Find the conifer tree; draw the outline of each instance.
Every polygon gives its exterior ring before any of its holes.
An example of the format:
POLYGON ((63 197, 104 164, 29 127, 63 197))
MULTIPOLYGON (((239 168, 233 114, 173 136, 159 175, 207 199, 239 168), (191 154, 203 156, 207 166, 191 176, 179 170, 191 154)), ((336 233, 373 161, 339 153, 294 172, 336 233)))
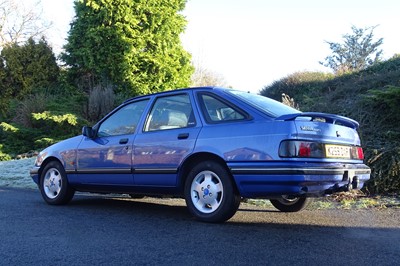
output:
POLYGON ((190 60, 190 54, 183 49, 180 39, 180 35, 184 30, 186 23, 185 19, 179 12, 184 10, 186 0, 75 0, 75 7, 76 16, 72 23, 64 53, 62 58, 70 68, 71 72, 75 75, 75 80, 86 81, 83 89, 90 89, 99 84, 115 86, 115 90, 130 95, 138 95, 188 86, 193 69, 190 60))
POLYGON ((375 27, 359 28, 352 26, 353 33, 343 35, 343 43, 329 42, 327 41, 332 51, 332 55, 326 57, 324 62, 319 63, 325 66, 329 67, 336 73, 343 73, 361 70, 366 68, 380 61, 382 52, 382 50, 377 49, 383 42, 383 38, 381 38, 376 41, 373 40, 374 35, 373 34, 375 27))

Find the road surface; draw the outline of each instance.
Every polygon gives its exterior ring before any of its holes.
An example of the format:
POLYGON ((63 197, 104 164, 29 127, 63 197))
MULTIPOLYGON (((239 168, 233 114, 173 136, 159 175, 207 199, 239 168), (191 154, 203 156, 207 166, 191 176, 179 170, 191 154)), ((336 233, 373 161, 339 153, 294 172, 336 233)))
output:
POLYGON ((71 203, 65 206, 48 206, 42 199, 38 190, 16 189, 0 187, 0 265, 7 265, 375 265, 400 265, 400 209, 368 210, 307 210, 297 213, 282 213, 267 207, 260 207, 242 203, 238 212, 232 219, 223 224, 208 224, 194 220, 184 206, 184 201, 179 199, 163 199, 147 198, 139 200, 118 197, 84 194, 77 194, 71 203))

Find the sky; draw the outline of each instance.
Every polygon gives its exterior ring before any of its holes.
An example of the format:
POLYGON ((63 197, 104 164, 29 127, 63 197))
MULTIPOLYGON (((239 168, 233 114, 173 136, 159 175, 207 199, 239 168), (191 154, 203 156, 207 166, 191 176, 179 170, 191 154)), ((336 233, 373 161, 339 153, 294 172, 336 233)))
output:
MULTIPOLYGON (((400 1, 392 0, 279 0, 188 0, 183 14, 188 22, 186 30, 181 37, 184 48, 192 54, 194 64, 221 75, 229 86, 246 91, 258 92, 264 87, 293 73, 300 71, 322 71, 327 72, 331 70, 318 63, 331 53, 329 46, 325 41, 342 42, 344 33, 352 33, 351 26, 361 28, 377 26, 374 31, 375 40, 383 37, 383 43, 380 47, 383 51, 383 58, 388 59, 400 51, 400 36, 398 28, 400 24, 400 1)), ((43 16, 54 23, 49 35, 49 42, 54 47, 54 51, 58 53, 65 41, 71 20, 74 15, 73 0, 42 0, 43 8, 43 16)))

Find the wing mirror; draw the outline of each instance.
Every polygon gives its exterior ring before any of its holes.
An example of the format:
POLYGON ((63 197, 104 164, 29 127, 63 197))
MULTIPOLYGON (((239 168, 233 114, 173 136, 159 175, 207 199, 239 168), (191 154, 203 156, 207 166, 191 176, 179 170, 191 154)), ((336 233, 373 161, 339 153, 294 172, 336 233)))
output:
POLYGON ((88 138, 93 139, 95 136, 95 131, 91 128, 93 127, 85 126, 82 129, 82 135, 88 137, 88 138))

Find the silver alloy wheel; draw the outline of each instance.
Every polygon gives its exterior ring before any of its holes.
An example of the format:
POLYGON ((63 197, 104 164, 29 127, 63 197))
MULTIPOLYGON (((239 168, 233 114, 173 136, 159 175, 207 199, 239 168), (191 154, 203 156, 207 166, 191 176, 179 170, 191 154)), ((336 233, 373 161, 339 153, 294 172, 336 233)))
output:
POLYGON ((45 193, 47 197, 51 199, 55 199, 59 194, 61 190, 62 186, 62 177, 60 172, 55 168, 49 168, 44 177, 43 184, 43 188, 45 193))
POLYGON ((277 200, 283 204, 288 205, 296 204, 295 203, 300 199, 297 197, 295 197, 287 195, 282 195, 280 199, 277 200))
POLYGON ((223 199, 223 186, 221 180, 218 175, 211 171, 202 171, 196 175, 192 182, 191 187, 191 200, 196 209, 203 213, 211 213, 218 209, 223 199))

